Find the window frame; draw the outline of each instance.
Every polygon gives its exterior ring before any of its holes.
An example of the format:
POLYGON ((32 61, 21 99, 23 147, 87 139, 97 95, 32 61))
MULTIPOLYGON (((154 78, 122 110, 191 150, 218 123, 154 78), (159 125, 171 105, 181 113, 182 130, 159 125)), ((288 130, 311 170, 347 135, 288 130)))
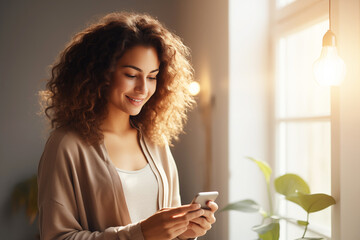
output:
MULTIPOLYGON (((277 42, 283 37, 299 31, 329 18, 329 0, 297 0, 283 7, 279 8, 277 6, 276 0, 271 0, 270 7, 270 36, 271 42, 270 63, 271 81, 272 89, 270 97, 271 106, 270 113, 269 134, 270 138, 270 158, 273 169, 277 169, 276 163, 279 140, 279 126, 280 122, 313 121, 330 121, 331 137, 331 188, 332 193, 334 181, 333 178, 334 172, 333 153, 337 149, 333 147, 335 137, 333 133, 334 123, 335 113, 339 110, 333 105, 334 99, 337 95, 335 90, 332 87, 330 94, 330 109, 330 115, 317 116, 311 117, 278 118, 276 111, 276 94, 277 84, 276 79, 277 69, 277 42)), ((331 237, 321 233, 322 229, 309 225, 308 232, 316 233, 318 235, 327 238, 331 237)), ((332 221, 331 232, 334 226, 333 214, 332 215, 332 221)), ((289 223, 295 225, 297 223, 289 223)))

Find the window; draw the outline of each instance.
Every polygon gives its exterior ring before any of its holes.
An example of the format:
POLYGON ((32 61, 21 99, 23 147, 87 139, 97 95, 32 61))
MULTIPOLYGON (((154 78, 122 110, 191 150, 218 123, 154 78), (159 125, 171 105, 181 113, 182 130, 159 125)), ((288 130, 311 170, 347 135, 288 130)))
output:
POLYGON ((277 0, 276 3, 278 8, 281 8, 297 0, 277 0))
MULTIPOLYGON (((320 54, 323 34, 328 30, 328 16, 326 12, 318 11, 317 5, 322 1, 306 1, 306 9, 302 3, 294 1, 288 11, 274 8, 274 15, 281 11, 280 18, 275 19, 273 27, 274 31, 275 67, 274 85, 275 91, 275 106, 273 115, 275 120, 275 154, 274 163, 277 176, 287 173, 296 173, 307 181, 312 193, 322 192, 327 194, 331 194, 331 133, 330 88, 319 86, 313 77, 312 66, 320 54)), ((310 214, 308 236, 321 237, 331 237, 331 212, 329 208, 320 212, 310 214)), ((298 220, 306 220, 306 212, 298 206, 278 196, 278 211, 281 215, 298 220)), ((280 239, 285 240, 301 237, 304 229, 292 223, 282 223, 280 239)), ((292 1, 281 1, 277 0, 275 5, 286 4, 292 1)))

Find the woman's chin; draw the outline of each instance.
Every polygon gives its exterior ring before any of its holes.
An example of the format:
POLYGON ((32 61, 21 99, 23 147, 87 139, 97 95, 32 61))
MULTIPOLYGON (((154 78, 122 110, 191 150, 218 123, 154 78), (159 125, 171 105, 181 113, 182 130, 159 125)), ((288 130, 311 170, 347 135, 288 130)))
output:
POLYGON ((134 111, 129 112, 129 115, 132 116, 136 116, 141 112, 141 108, 140 110, 134 111))

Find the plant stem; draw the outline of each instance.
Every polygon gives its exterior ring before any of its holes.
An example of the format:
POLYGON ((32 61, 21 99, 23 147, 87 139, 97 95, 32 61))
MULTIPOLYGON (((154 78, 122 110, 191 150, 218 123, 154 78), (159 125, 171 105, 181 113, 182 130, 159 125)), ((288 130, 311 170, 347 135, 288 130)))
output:
POLYGON ((267 189, 269 201, 270 217, 271 216, 273 215, 273 209, 272 198, 270 188, 270 184, 268 181, 267 185, 267 189))
POLYGON ((307 219, 306 223, 307 223, 305 227, 305 228, 302 238, 304 238, 309 224, 309 213, 307 213, 307 219))

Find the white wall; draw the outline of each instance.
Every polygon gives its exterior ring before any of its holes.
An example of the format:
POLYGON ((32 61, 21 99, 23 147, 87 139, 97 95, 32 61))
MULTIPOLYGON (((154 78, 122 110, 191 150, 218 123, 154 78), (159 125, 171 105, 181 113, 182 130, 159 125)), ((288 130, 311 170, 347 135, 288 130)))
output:
MULTIPOLYGON (((269 20, 269 3, 265 0, 242 1, 230 0, 229 13, 230 50, 229 55, 230 65, 229 114, 229 137, 230 201, 232 202, 244 199, 253 199, 267 208, 265 181, 263 176, 256 165, 248 160, 244 159, 246 155, 269 162, 268 120, 269 108, 268 98, 269 76, 268 72, 269 44, 268 24, 269 20)), ((257 239, 257 234, 251 230, 252 226, 260 224, 262 219, 258 214, 237 212, 230 212, 230 228, 229 239, 257 239)))
POLYGON ((333 91, 339 93, 337 106, 338 111, 337 113, 335 134, 339 139, 335 140, 336 151, 332 155, 334 163, 333 168, 333 172, 335 179, 333 179, 333 194, 338 202, 333 208, 333 240, 359 239, 359 235, 360 209, 358 205, 360 197, 360 189, 359 185, 360 181, 360 162, 359 158, 360 154, 360 67, 360 2, 357 0, 336 0, 334 3, 333 13, 334 27, 335 34, 337 35, 339 51, 347 66, 347 74, 345 80, 339 88, 333 91))

